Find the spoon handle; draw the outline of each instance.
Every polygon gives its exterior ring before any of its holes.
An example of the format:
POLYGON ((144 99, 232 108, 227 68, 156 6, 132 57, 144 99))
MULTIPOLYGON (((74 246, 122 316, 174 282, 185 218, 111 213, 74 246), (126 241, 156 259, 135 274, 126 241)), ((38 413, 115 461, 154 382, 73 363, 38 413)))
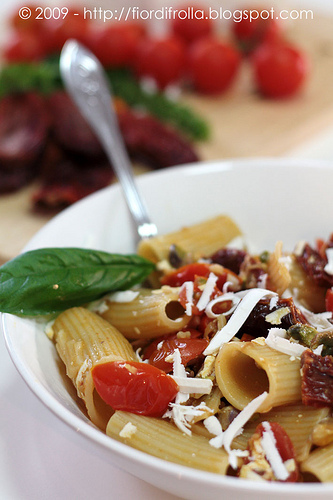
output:
POLYGON ((105 76, 103 67, 98 60, 91 52, 74 40, 68 40, 62 50, 60 60, 60 69, 63 81, 69 94, 99 139, 115 171, 123 190, 128 207, 133 218, 140 238, 147 238, 157 235, 156 225, 151 222, 145 205, 139 193, 135 182, 131 164, 120 132, 116 115, 113 105, 113 101, 110 88, 105 76))

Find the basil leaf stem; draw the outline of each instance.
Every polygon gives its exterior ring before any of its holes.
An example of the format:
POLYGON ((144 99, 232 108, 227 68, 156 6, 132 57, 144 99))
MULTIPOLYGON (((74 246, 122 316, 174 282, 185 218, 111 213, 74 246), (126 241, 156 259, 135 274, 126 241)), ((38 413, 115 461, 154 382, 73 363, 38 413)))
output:
POLYGON ((110 292, 124 290, 142 282, 155 268, 153 263, 137 255, 129 255, 111 254, 103 251, 75 248, 45 248, 30 251, 21 254, 0 267, 0 311, 13 314, 34 316, 48 314, 86 303, 97 299, 110 292))

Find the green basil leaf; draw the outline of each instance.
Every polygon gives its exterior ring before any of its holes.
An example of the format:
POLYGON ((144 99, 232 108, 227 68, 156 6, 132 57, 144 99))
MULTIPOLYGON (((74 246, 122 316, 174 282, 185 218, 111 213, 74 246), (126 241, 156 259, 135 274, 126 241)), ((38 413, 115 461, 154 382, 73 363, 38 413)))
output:
POLYGON ((155 268, 153 263, 137 255, 129 255, 111 254, 103 251, 75 248, 44 248, 23 253, 0 267, 0 311, 20 315, 40 315, 52 313, 83 304, 99 298, 108 292, 125 290, 143 281, 155 268))

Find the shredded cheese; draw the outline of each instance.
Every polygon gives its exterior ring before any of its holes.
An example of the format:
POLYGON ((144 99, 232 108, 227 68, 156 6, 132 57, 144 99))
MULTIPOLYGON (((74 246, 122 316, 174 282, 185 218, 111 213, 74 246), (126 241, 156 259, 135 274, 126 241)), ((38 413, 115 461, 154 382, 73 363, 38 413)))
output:
POLYGON ((248 317, 255 306, 263 297, 276 295, 275 293, 268 290, 258 288, 254 288, 247 291, 245 295, 236 307, 235 311, 225 326, 217 332, 204 352, 204 356, 215 352, 225 343, 229 342, 237 333, 248 317))
POLYGON ((179 294, 184 289, 185 289, 186 299, 186 303, 185 314, 189 316, 193 315, 192 314, 193 300, 194 287, 194 283, 190 281, 183 283, 183 284, 180 289, 179 294))
POLYGON ((224 433, 212 438, 209 442, 213 447, 219 448, 223 445, 229 456, 229 463, 235 470, 237 467, 237 458, 240 457, 248 456, 248 451, 239 450, 235 449, 231 450, 231 445, 234 438, 241 434, 244 426, 253 415, 259 408, 269 393, 264 392, 249 403, 235 418, 224 433))
POLYGON ((136 433, 137 429, 137 427, 130 422, 127 422, 124 427, 123 427, 119 433, 119 436, 123 438, 129 438, 129 439, 136 433))
POLYGON ((283 353, 291 356, 300 357, 307 348, 297 343, 291 341, 287 338, 287 334, 285 329, 279 328, 271 328, 265 341, 266 345, 267 345, 271 348, 283 353))
POLYGON ((263 436, 262 434, 261 444, 267 459, 272 469, 274 474, 277 479, 283 481, 287 479, 289 475, 289 473, 281 458, 276 446, 276 440, 271 428, 269 422, 263 422, 262 424, 264 429, 263 436))
POLYGON ((129 303, 133 301, 139 295, 139 291, 129 290, 125 290, 127 291, 118 291, 108 295, 107 297, 109 301, 113 302, 122 303, 129 303))
POLYGON ((200 298, 197 304, 197 307, 199 311, 203 311, 206 307, 210 300, 210 298, 213 292, 218 278, 217 277, 214 273, 210 273, 200 298))
POLYGON ((232 307, 224 313, 225 316, 230 314, 233 313, 241 299, 236 294, 232 292, 229 292, 217 297, 209 302, 206 307, 205 311, 206 315, 210 318, 215 318, 219 316, 219 314, 215 314, 213 311, 214 306, 219 303, 222 303, 226 301, 231 301, 232 303, 232 307))
POLYGON ((325 266, 324 269, 325 272, 331 275, 333 275, 333 248, 330 248, 326 249, 326 254, 328 262, 325 266))

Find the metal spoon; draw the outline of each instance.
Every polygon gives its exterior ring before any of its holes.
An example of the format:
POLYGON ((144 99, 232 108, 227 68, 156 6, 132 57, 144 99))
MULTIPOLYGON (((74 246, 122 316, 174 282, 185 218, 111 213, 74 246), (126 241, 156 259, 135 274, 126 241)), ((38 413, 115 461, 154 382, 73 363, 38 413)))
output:
POLYGON ((130 161, 120 132, 116 115, 113 105, 111 91, 101 64, 93 54, 75 40, 68 40, 63 47, 60 58, 60 70, 63 81, 68 92, 93 130, 103 146, 122 187, 129 210, 136 225, 138 234, 141 239, 157 235, 157 227, 150 219, 145 205, 137 189, 130 161))

